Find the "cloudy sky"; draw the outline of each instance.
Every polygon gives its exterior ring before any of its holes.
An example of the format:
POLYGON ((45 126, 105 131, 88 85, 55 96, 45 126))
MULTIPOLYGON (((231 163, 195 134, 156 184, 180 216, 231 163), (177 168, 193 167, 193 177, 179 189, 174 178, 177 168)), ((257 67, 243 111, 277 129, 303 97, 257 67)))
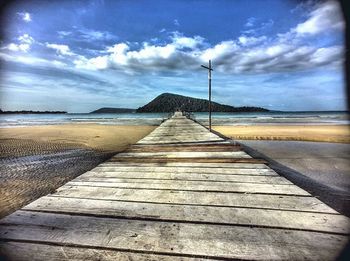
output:
POLYGON ((238 106, 260 106, 275 110, 342 110, 346 108, 343 73, 344 45, 344 23, 339 5, 336 1, 249 0, 215 0, 201 1, 197 0, 103 1, 54 1, 23 1, 10 5, 5 12, 5 34, 0 46, 1 72, 0 86, 1 110, 65 110, 71 112, 87 112, 102 107, 120 107, 137 108, 164 92, 169 92, 201 98, 207 98, 207 72, 199 66, 213 59, 213 101, 238 106))

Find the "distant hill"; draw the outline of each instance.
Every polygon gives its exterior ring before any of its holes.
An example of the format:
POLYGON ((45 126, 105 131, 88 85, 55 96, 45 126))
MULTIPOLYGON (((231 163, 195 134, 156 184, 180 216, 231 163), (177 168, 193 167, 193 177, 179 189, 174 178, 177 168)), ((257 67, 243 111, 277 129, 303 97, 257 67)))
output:
MULTIPOLYGON (((189 97, 175 94, 167 93, 163 93, 144 106, 138 108, 136 112, 151 112, 155 113, 160 112, 172 112, 178 109, 189 112, 207 112, 208 110, 209 101, 207 100, 189 97)), ((269 110, 263 108, 257 107, 235 107, 227 105, 223 105, 212 101, 212 111, 215 112, 265 112, 269 110)))
POLYGON ((136 109, 124 108, 113 108, 103 107, 105 108, 101 108, 97 110, 90 112, 91 113, 132 113, 136 111, 136 109))
POLYGON ((32 110, 28 111, 27 110, 15 111, 2 111, 0 108, 0 114, 64 114, 68 112, 64 111, 30 111, 32 110))

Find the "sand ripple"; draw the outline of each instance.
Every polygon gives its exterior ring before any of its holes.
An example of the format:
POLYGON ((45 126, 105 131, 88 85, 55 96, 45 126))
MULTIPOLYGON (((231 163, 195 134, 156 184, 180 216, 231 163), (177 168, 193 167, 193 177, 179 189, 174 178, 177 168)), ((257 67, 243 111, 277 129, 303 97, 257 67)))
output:
POLYGON ((115 153, 105 153, 87 149, 73 149, 63 150, 57 147, 57 152, 39 155, 4 158, 0 158, 0 182, 1 186, 0 195, 0 218, 6 215, 42 196, 55 191, 55 189, 61 186, 70 180, 84 173, 110 157, 115 153))

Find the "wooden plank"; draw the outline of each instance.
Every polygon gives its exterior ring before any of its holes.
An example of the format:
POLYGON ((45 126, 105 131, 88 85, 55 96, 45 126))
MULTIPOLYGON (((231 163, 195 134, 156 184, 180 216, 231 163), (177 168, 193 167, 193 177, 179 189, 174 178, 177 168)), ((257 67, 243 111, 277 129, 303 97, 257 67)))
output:
POLYGON ((195 139, 199 139, 203 140, 207 139, 209 140, 213 139, 217 140, 217 137, 213 137, 212 135, 202 134, 199 133, 194 135, 194 134, 187 133, 189 134, 176 134, 176 133, 172 135, 166 134, 167 135, 162 135, 146 136, 148 137, 141 139, 144 141, 151 141, 155 140, 159 141, 168 140, 175 140, 173 139, 179 140, 183 140, 183 141, 195 139))
POLYGON ((286 195, 249 194, 235 193, 224 193, 220 192, 212 193, 196 191, 180 191, 160 190, 148 189, 142 190, 136 189, 99 187, 99 188, 83 186, 71 186, 65 185, 58 189, 54 196, 95 199, 108 200, 130 201, 149 202, 166 204, 197 205, 222 206, 233 207, 271 209, 316 212, 337 214, 337 212, 314 197, 305 197, 286 195))
POLYGON ((131 147, 127 150, 124 152, 173 152, 177 151, 188 152, 202 151, 209 152, 214 151, 212 152, 229 151, 238 151, 242 150, 241 146, 234 145, 226 146, 219 145, 215 145, 197 146, 191 145, 189 146, 133 146, 131 147))
POLYGON ((141 261, 159 260, 168 261, 182 261, 185 259, 191 261, 198 261, 202 259, 198 258, 192 258, 185 256, 164 255, 148 253, 148 251, 141 253, 126 251, 121 251, 110 249, 97 249, 93 247, 82 247, 68 246, 57 242, 57 245, 49 245, 42 243, 5 242, 2 242, 0 251, 6 260, 11 260, 26 261, 31 260, 36 261, 40 260, 45 261, 49 260, 51 261, 74 260, 85 260, 124 261, 136 260, 141 261))
POLYGON ((181 124, 173 125, 175 124, 162 124, 157 128, 154 131, 154 133, 159 132, 165 131, 170 130, 168 131, 179 130, 188 130, 193 131, 191 130, 202 131, 206 131, 207 134, 208 132, 208 130, 202 126, 192 122, 192 123, 186 121, 185 123, 181 124))
POLYGON ((194 148, 227 148, 228 150, 232 148, 240 147, 242 146, 237 143, 225 142, 220 142, 216 143, 192 144, 188 144, 168 145, 158 145, 150 146, 148 145, 134 144, 130 146, 130 149, 134 149, 151 148, 189 148, 187 147, 194 148))
POLYGON ((158 130, 147 136, 148 137, 159 137, 174 136, 178 135, 181 136, 196 135, 200 135, 202 134, 207 136, 211 136, 213 135, 207 132, 209 131, 202 129, 198 129, 192 128, 185 130, 187 129, 182 128, 178 128, 178 130, 176 130, 173 128, 168 128, 166 129, 158 130))
POLYGON ((198 148, 194 146, 190 147, 170 146, 169 147, 159 146, 149 146, 149 148, 131 148, 125 151, 126 152, 130 153, 141 152, 221 152, 236 151, 240 151, 243 149, 237 146, 231 148, 219 147, 198 147, 198 148))
POLYGON ((220 152, 185 152, 179 151, 181 152, 140 152, 134 153, 136 152, 130 153, 122 152, 113 157, 112 159, 122 157, 128 157, 143 158, 141 157, 150 158, 252 158, 248 154, 242 151, 228 152, 230 151, 220 152))
POLYGON ((199 133, 204 133, 208 134, 208 130, 200 126, 193 125, 189 125, 185 124, 187 125, 171 126, 169 126, 165 127, 161 126, 156 129, 151 133, 148 135, 150 136, 162 134, 166 134, 173 133, 171 134, 177 133, 181 134, 182 133, 194 133, 192 134, 199 133))
POLYGON ((213 134, 208 132, 208 130, 201 128, 200 128, 193 126, 189 126, 187 127, 184 126, 180 127, 167 127, 158 129, 153 132, 146 137, 152 137, 164 135, 180 135, 184 136, 188 134, 189 135, 194 135, 203 134, 212 136, 213 134))
POLYGON ((164 130, 161 132, 155 132, 145 137, 145 139, 148 138, 157 138, 176 137, 186 138, 191 137, 200 137, 198 136, 205 137, 213 137, 213 135, 212 133, 208 133, 208 131, 204 130, 196 130, 186 131, 182 129, 180 129, 177 131, 170 129, 168 130, 164 130))
MULTIPOLYGON (((168 144, 177 144, 183 142, 191 143, 196 142, 202 142, 205 140, 201 139, 189 139, 185 140, 177 139, 166 139, 168 140, 162 139, 164 140, 159 140, 143 141, 139 141, 138 144, 158 145, 161 144, 167 145, 168 144)), ((213 139, 212 141, 218 141, 213 139)), ((207 139, 206 141, 208 141, 207 139)))
POLYGON ((139 181, 131 179, 128 181, 117 180, 116 182, 108 181, 104 182, 100 181, 92 182, 87 181, 75 180, 66 183, 67 186, 90 186, 98 188, 99 187, 124 188, 145 189, 177 190, 188 191, 224 192, 239 193, 273 194, 284 195, 312 196, 309 193, 294 185, 285 184, 281 185, 277 184, 262 184, 240 183, 213 182, 193 181, 171 180, 143 180, 139 181))
POLYGON ((165 146, 172 145, 170 146, 177 145, 184 145, 184 144, 188 145, 205 144, 221 144, 230 143, 229 141, 225 140, 214 140, 212 141, 209 140, 205 141, 177 141, 165 143, 164 144, 160 142, 156 143, 149 142, 144 144, 140 143, 137 142, 135 145, 142 146, 165 146))
MULTIPOLYGON (((212 141, 194 142, 183 142, 176 144, 170 144, 170 146, 182 146, 199 145, 203 146, 208 145, 212 145, 233 144, 235 143, 235 141, 222 139, 224 140, 216 141, 212 141)), ((135 146, 140 147, 157 146, 169 146, 169 144, 156 144, 152 145, 135 143, 135 144, 131 145, 134 147, 135 146)))
POLYGON ((242 175, 232 175, 210 174, 205 174, 197 173, 193 175, 193 173, 180 173, 142 172, 143 171, 137 172, 98 172, 90 171, 74 180, 82 180, 95 181, 105 179, 103 180, 108 180, 112 178, 135 179, 151 179, 184 180, 200 181, 213 182, 239 182, 258 183, 281 184, 293 184, 285 178, 278 176, 266 176, 262 175, 258 176, 242 175))
POLYGON ((258 209, 235 208, 223 207, 197 206, 182 206, 178 205, 131 202, 126 203, 118 201, 52 197, 43 197, 25 207, 23 210, 42 211, 71 214, 87 214, 99 216, 124 217, 130 219, 157 220, 162 221, 223 224, 228 225, 255 226, 263 227, 280 228, 346 234, 350 234, 350 220, 346 216, 321 213, 312 213, 293 211, 289 211, 258 209))
POLYGON ((185 173, 189 175, 207 174, 228 175, 251 175, 258 176, 256 175, 265 176, 276 176, 277 173, 269 169, 231 169, 209 168, 195 168, 177 167, 179 168, 171 167, 156 167, 158 166, 150 167, 148 165, 144 168, 141 164, 139 165, 121 165, 108 164, 104 165, 100 165, 91 170, 97 172, 130 172, 137 173, 141 172, 158 173, 185 173))
POLYGON ((6 239, 34 241, 45 241, 51 243, 83 245, 93 247, 105 247, 113 249, 129 249, 133 251, 151 251, 155 253, 180 254, 242 259, 281 259, 296 260, 302 257, 308 257, 315 260, 327 260, 334 259, 349 240, 347 236, 333 235, 323 233, 265 228, 258 228, 201 224, 143 221, 108 218, 101 218, 32 212, 26 211, 18 211, 1 221, 2 227, 0 233, 1 237, 6 239))
POLYGON ((155 139, 174 138, 182 138, 186 139, 197 138, 201 137, 204 138, 214 138, 218 139, 218 137, 214 134, 203 131, 195 131, 197 130, 192 131, 184 132, 181 130, 177 131, 165 131, 162 133, 153 133, 143 138, 143 139, 147 140, 148 139, 155 139))
POLYGON ((159 139, 145 140, 141 140, 136 143, 139 144, 168 144, 184 142, 190 143, 199 142, 206 142, 211 141, 213 142, 222 141, 222 139, 214 138, 215 137, 208 139, 210 138, 203 139, 199 137, 200 138, 184 139, 175 139, 177 138, 169 139, 159 139))
POLYGON ((180 127, 181 126, 177 127, 171 127, 161 128, 149 134, 148 136, 144 137, 145 138, 149 138, 158 137, 162 135, 174 135, 187 136, 184 134, 191 135, 196 135, 203 134, 207 136, 214 137, 212 136, 216 134, 210 133, 206 130, 202 128, 199 128, 194 126, 190 126, 185 128, 184 126, 180 127))
POLYGON ((108 161, 111 162, 121 162, 152 163, 156 163, 179 162, 186 162, 209 163, 237 163, 264 164, 268 163, 265 160, 252 158, 221 158, 193 157, 194 158, 188 157, 167 158, 155 157, 150 158, 142 157, 114 157, 108 161))
POLYGON ((192 168, 209 169, 214 168, 218 170, 221 169, 225 170, 230 169, 239 169, 260 170, 260 169, 272 171, 272 169, 267 166, 268 165, 253 163, 255 164, 243 163, 219 163, 221 164, 215 163, 201 163, 191 162, 193 163, 183 162, 180 163, 176 162, 169 162, 164 164, 150 163, 134 163, 130 162, 126 163, 118 163, 107 161, 105 162, 100 164, 99 166, 116 166, 120 167, 127 166, 133 166, 152 167, 156 166, 157 167, 163 167, 170 168, 168 167, 185 168, 192 168))
POLYGON ((192 134, 182 135, 178 134, 170 135, 148 136, 142 139, 144 141, 151 141, 155 140, 159 141, 168 140, 173 140, 173 139, 186 141, 187 140, 197 139, 206 140, 212 140, 210 139, 219 140, 217 139, 219 138, 209 134, 203 134, 197 133, 199 134, 192 134))

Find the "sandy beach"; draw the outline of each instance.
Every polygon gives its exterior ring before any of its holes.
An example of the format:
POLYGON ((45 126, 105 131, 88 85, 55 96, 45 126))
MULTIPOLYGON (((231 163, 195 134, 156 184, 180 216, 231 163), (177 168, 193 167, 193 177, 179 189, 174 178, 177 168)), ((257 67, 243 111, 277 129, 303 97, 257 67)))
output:
POLYGON ((6 157, 30 155, 55 152, 63 149, 84 148, 107 152, 117 152, 122 150, 145 136, 153 130, 156 126, 131 126, 87 124, 65 124, 63 125, 54 125, 36 126, 12 128, 0 128, 1 147, 0 148, 1 157, 6 157))
POLYGON ((214 130, 223 134, 224 135, 233 139, 250 140, 273 140, 296 141, 310 141, 327 142, 346 143, 350 143, 350 129, 348 125, 248 125, 246 126, 213 126, 214 130))
POLYGON ((116 153, 121 151, 145 136, 155 128, 154 126, 121 126, 97 125, 73 125, 69 124, 65 125, 36 126, 12 128, 0 128, 0 182, 1 186, 0 193, 0 218, 36 199, 53 191, 60 186, 79 175, 89 170, 110 157, 116 153))
MULTIPOLYGON (((157 126, 131 126, 88 124, 62 124, 60 125, 52 125, 8 128, 0 128, 0 170, 1 174, 0 179, 1 184, 0 201, 0 216, 4 216, 40 197, 53 191, 70 180, 89 170, 118 152, 122 151, 150 133, 157 126)), ((260 140, 277 140, 300 141, 324 141, 350 143, 348 126, 320 125, 311 126, 307 125, 298 126, 274 125, 252 125, 250 126, 215 126, 213 129, 233 139, 260 140)), ((318 161, 313 162, 309 161, 309 168, 317 169, 318 161)), ((278 151, 280 146, 273 146, 269 144, 269 151, 278 151)), ((299 153, 298 149, 290 150, 290 153, 297 155, 299 153)), ((323 174, 331 180, 332 173, 323 174)), ((320 179, 313 174, 314 179, 320 179)), ((336 166, 333 171, 337 170, 336 166)))

